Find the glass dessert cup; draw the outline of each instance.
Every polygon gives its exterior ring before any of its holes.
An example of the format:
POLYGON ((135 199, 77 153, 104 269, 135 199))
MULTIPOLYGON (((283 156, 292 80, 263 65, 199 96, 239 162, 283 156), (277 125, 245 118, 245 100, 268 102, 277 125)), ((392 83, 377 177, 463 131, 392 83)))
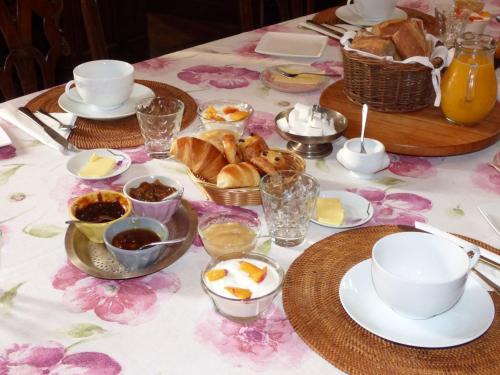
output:
POLYGON ((206 102, 199 106, 198 111, 198 116, 205 130, 227 130, 231 131, 235 134, 237 139, 242 137, 248 122, 254 111, 252 107, 247 103, 235 100, 214 100, 206 102), (235 111, 232 112, 226 112, 227 108, 235 111))
POLYGON ((211 257, 216 258, 229 253, 239 253, 243 254, 253 251, 256 247, 260 232, 261 224, 257 216, 253 212, 239 211, 232 213, 218 213, 204 216, 199 219, 198 228, 199 235, 203 243, 204 248, 211 257))
POLYGON ((285 273, 279 264, 270 258, 260 254, 252 253, 247 254, 239 253, 230 253, 211 260, 204 269, 201 275, 201 283, 204 290, 211 299, 217 312, 221 315, 233 321, 240 323, 244 323, 257 320, 271 305, 275 297, 281 290, 285 273), (206 277, 207 272, 216 268, 221 262, 233 260, 237 262, 246 261, 256 261, 268 268, 266 278, 270 278, 267 284, 256 297, 252 298, 242 299, 235 297, 229 297, 215 290, 206 277))

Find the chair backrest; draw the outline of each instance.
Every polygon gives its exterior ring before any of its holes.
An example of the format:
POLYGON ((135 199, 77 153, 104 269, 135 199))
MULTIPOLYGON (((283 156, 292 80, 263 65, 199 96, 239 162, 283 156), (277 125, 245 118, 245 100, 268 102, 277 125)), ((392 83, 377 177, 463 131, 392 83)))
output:
POLYGON ((100 59, 109 59, 109 54, 106 42, 101 18, 97 0, 80 0, 82 14, 91 56, 93 60, 100 59))
POLYGON ((56 64, 62 55, 69 55, 70 51, 69 45, 65 40, 58 25, 59 18, 62 10, 63 0, 18 0, 13 4, 15 9, 8 8, 12 3, 4 0, 0 0, 0 31, 4 40, 0 39, 0 100, 7 100, 55 85, 56 64))

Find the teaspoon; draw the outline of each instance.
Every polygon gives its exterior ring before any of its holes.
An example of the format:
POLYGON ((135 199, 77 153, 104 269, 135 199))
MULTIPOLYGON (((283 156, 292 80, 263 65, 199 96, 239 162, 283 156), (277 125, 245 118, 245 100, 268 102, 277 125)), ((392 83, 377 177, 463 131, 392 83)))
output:
POLYGON ((362 113, 362 125, 360 141, 361 148, 360 149, 360 153, 364 154, 368 153, 367 152, 364 146, 364 136, 366 125, 367 116, 368 108, 367 104, 363 104, 362 113))
POLYGON ((183 241, 187 238, 186 236, 178 238, 164 241, 163 241, 148 243, 150 244, 146 244, 138 248, 138 250, 142 250, 158 245, 162 245, 178 243, 183 241))

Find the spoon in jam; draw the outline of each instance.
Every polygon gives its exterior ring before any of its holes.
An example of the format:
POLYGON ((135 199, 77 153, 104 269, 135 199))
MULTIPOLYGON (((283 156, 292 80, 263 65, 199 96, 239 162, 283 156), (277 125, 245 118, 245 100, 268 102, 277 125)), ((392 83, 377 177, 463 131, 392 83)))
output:
POLYGON ((164 245, 178 243, 183 241, 186 240, 187 237, 186 236, 178 238, 164 241, 162 241, 154 242, 143 245, 136 250, 142 250, 158 245, 164 245))

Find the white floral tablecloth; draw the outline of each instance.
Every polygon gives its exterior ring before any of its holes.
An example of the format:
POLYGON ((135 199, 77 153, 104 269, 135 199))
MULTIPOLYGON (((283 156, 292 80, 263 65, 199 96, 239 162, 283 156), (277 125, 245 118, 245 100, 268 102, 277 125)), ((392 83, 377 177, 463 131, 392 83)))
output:
MULTIPOLYGON (((285 316, 280 297, 266 316, 253 324, 242 325, 231 322, 216 314, 199 283, 200 272, 210 259, 197 240, 181 259, 163 271, 146 277, 124 281, 99 280, 82 273, 68 262, 64 244, 68 202, 74 197, 91 190, 105 188, 120 190, 126 181, 135 176, 150 174, 166 174, 179 180, 185 187, 184 197, 191 202, 200 215, 207 212, 247 209, 262 217, 261 208, 227 208, 208 202, 186 174, 184 167, 174 161, 149 160, 142 147, 125 150, 133 160, 133 166, 123 175, 100 182, 84 182, 73 177, 65 169, 66 157, 37 142, 10 124, 0 119, 0 124, 14 143, 0 149, 0 374, 252 374, 324 374, 341 372, 307 347, 295 333, 285 316)), ((392 155, 390 167, 369 181, 354 179, 334 158, 341 144, 334 144, 334 153, 325 159, 307 162, 307 171, 319 179, 322 189, 350 190, 361 194, 374 204, 376 214, 367 225, 390 224, 413 224, 416 220, 430 223, 442 229, 476 238, 500 248, 500 238, 479 214, 477 205, 500 200, 500 174, 487 164, 496 156, 500 157, 500 148, 498 143, 482 151, 462 156, 429 158, 392 155)), ((301 32, 296 27, 300 20, 294 20, 135 64, 137 78, 161 81, 185 90, 200 102, 215 98, 232 98, 249 102, 256 109, 247 131, 261 134, 273 145, 285 146, 285 142, 274 131, 274 115, 297 102, 312 104, 317 102, 321 92, 300 95, 278 92, 264 86, 259 80, 259 74, 266 66, 295 61, 256 54, 253 49, 266 31, 301 32)), ((333 234, 334 230, 311 224, 305 244, 288 250, 265 242, 258 248, 287 268, 302 251, 316 241, 333 234)), ((337 75, 334 79, 340 79, 343 73, 338 41, 331 40, 322 57, 316 61, 303 60, 337 75)), ((406 0, 398 4, 432 13, 432 6, 425 0, 406 0)), ((0 108, 15 108, 27 102, 33 95, 0 104, 0 108)), ((500 0, 489 0, 486 9, 500 15, 500 0)), ((500 23, 492 22, 486 31, 498 37, 500 33, 500 23)), ((195 132, 198 124, 194 123, 185 132, 195 132)))

